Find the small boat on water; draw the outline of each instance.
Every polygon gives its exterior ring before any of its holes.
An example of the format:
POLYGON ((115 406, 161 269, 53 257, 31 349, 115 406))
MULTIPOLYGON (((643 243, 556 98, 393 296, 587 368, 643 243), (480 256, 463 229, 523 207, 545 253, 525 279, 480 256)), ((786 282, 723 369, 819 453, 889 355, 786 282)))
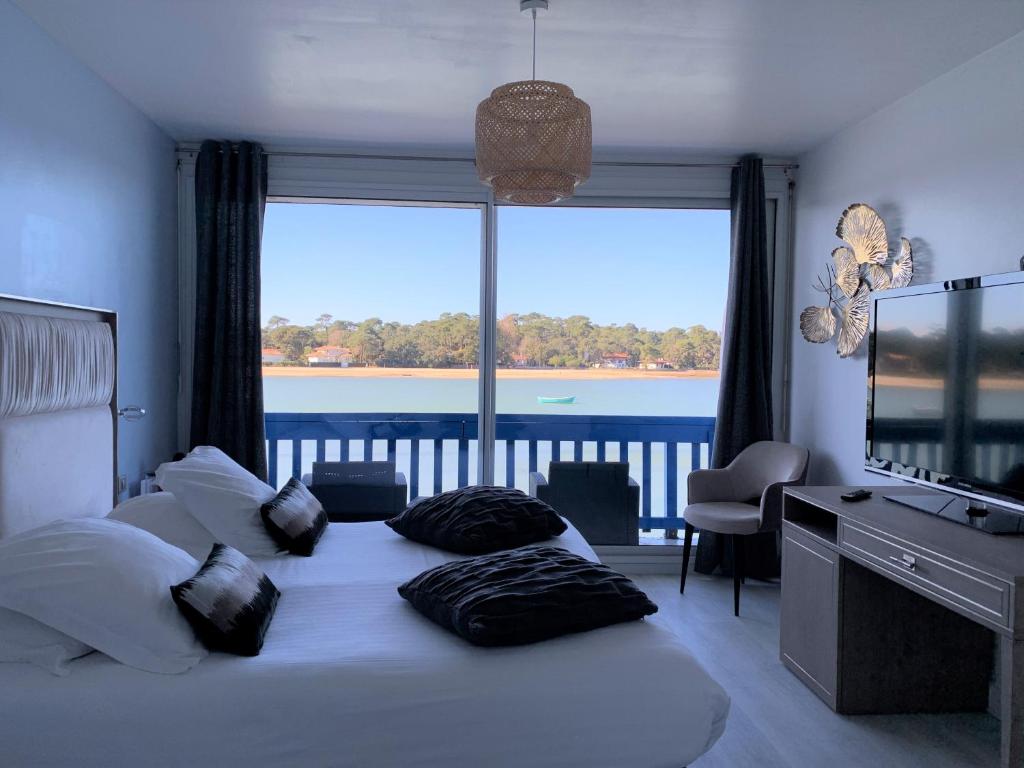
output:
POLYGON ((576 396, 560 396, 556 397, 544 396, 538 396, 537 399, 538 403, 543 404, 574 404, 576 396))

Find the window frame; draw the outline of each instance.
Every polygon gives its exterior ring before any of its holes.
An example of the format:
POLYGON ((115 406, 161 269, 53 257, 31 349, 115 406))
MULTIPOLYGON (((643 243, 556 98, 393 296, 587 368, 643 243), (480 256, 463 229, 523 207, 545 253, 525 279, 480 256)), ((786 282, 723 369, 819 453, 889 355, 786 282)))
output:
MULTIPOLYGON (((479 208, 481 212, 480 263, 477 483, 493 484, 495 451, 497 311, 497 207, 491 191, 479 182, 472 160, 454 155, 434 157, 348 154, 268 148, 268 202, 479 208)), ((732 158, 692 163, 616 160, 595 163, 591 179, 573 198, 555 205, 566 207, 728 209, 732 158)), ((771 291, 771 322, 774 347, 772 381, 776 439, 785 439, 788 433, 788 372, 791 313, 791 225, 793 182, 785 164, 773 164, 765 172, 771 291)), ((189 441, 195 296, 195 218, 194 173, 197 148, 184 146, 177 151, 179 222, 179 325, 178 448, 187 450, 189 441)))

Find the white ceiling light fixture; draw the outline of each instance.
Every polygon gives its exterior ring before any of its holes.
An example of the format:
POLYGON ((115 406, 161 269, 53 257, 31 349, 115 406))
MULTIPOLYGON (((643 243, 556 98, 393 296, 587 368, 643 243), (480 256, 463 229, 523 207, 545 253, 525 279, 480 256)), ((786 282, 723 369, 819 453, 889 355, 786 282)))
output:
POLYGON ((476 164, 480 180, 493 188, 496 198, 507 202, 532 205, 553 203, 572 196, 576 187, 590 177, 592 150, 591 110, 588 104, 575 97, 573 90, 564 84, 536 79, 536 11, 548 9, 548 0, 520 0, 520 11, 531 13, 533 24, 533 76, 531 80, 512 82, 498 87, 477 106, 475 132, 476 164))

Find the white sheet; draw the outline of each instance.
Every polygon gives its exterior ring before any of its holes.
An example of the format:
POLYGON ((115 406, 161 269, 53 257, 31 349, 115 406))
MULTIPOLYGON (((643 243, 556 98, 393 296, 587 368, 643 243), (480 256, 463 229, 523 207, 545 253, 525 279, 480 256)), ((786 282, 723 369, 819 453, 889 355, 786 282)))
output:
MULTIPOLYGON (((427 569, 444 563, 463 558, 463 556, 413 542, 393 532, 382 523, 329 524, 312 557, 281 556, 257 559, 267 574, 278 585, 352 584, 370 582, 380 582, 397 586, 427 569)), ((580 533, 567 521, 568 528, 565 533, 544 543, 560 546, 595 561, 598 557, 580 533)))
MULTIPOLYGON (((380 523, 332 525, 312 558, 280 557, 260 561, 283 593, 261 655, 252 659, 213 654, 189 673, 168 677, 139 672, 95 654, 72 663, 70 676, 58 679, 26 664, 0 665, 0 738, 4 765, 115 765, 324 766, 404 766, 681 768, 708 749, 723 731, 730 700, 669 631, 653 620, 621 625, 525 647, 478 649, 428 622, 398 596, 394 588, 406 578, 455 556, 403 540, 380 523)), ((590 548, 571 527, 560 543, 591 558, 590 548)))

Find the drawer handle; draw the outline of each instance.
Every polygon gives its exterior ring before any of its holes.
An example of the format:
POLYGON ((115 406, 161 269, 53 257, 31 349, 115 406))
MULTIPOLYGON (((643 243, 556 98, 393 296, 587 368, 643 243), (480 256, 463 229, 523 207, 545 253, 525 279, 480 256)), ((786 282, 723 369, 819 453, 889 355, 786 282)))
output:
POLYGON ((903 554, 899 557, 890 555, 889 560, 899 566, 907 570, 912 571, 916 569, 916 559, 914 556, 907 554, 903 554))

